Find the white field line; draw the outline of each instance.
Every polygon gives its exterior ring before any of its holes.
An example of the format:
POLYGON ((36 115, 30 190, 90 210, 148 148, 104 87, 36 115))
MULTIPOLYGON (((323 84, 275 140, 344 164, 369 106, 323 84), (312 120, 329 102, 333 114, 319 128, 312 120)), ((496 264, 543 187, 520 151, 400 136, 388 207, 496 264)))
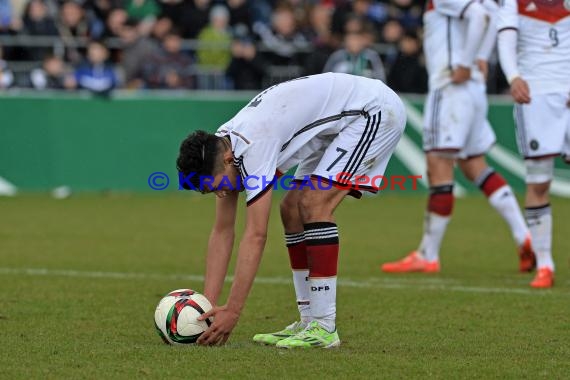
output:
MULTIPOLYGON (((496 143, 488 153, 489 157, 516 176, 520 178, 524 181, 526 174, 526 170, 523 159, 518 155, 503 147, 496 143)), ((551 192, 555 195, 565 197, 570 197, 570 181, 560 176, 555 175, 551 185, 551 192)), ((410 104, 407 100, 403 99, 410 124, 421 135, 423 122, 422 115, 414 106, 410 104)))
MULTIPOLYGON (((391 277, 363 280, 338 279, 338 285, 345 287, 356 288, 433 290, 450 292, 477 293, 518 294, 541 296, 554 294, 559 295, 570 296, 570 293, 554 293, 550 291, 541 291, 525 288, 512 288, 469 286, 458 284, 458 280, 420 277, 416 279, 399 279, 391 277)), ((130 280, 168 280, 204 282, 204 276, 200 275, 165 274, 147 273, 92 271, 65 270, 41 268, 12 268, 0 267, 0 275, 17 275, 59 277, 88 278, 130 280)), ((261 284, 292 285, 292 279, 283 277, 257 277, 255 282, 261 284)), ((225 282, 231 282, 233 277, 227 277, 225 282)))

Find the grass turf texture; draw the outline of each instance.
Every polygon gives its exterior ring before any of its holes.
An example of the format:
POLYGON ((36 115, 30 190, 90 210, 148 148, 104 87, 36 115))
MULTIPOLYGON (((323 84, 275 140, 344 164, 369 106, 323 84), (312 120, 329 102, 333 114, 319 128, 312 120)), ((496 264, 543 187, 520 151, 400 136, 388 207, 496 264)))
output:
MULTIPOLYGON (((261 281, 254 286, 240 321, 226 348, 172 347, 162 344, 153 327, 153 312, 161 296, 174 289, 187 287, 202 290, 202 281, 186 275, 203 275, 204 253, 213 216, 213 197, 170 195, 79 196, 62 202, 35 195, 0 200, 0 369, 0 378, 255 378, 426 378, 565 378, 570 372, 570 287, 568 223, 570 200, 553 199, 555 260, 558 266, 556 287, 548 291, 532 291, 527 285, 533 275, 517 273, 516 253, 507 227, 482 196, 459 199, 442 250, 442 273, 438 275, 386 275, 379 272, 379 263, 399 258, 419 244, 425 197, 386 195, 343 203, 337 212, 341 243, 338 301, 338 323, 342 346, 337 350, 284 351, 251 343, 253 334, 281 329, 297 317, 287 258, 276 203, 274 207, 267 245, 259 273, 261 281)), ((240 227, 244 219, 240 210, 240 227)))

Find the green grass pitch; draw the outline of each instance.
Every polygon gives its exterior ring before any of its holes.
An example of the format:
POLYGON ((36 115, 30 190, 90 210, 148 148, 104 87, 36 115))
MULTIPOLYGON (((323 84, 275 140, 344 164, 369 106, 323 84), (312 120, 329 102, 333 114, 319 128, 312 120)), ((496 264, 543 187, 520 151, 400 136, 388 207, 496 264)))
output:
MULTIPOLYGON (((276 201, 273 209, 268 241, 258 277, 243 314, 227 346, 215 348, 165 346, 153 328, 153 313, 159 298, 172 289, 188 287, 201 291, 206 243, 214 213, 213 197, 185 194, 145 195, 82 195, 61 201, 34 194, 0 200, 0 379, 105 378, 290 378, 295 379, 458 378, 565 379, 570 375, 570 244, 568 222, 570 199, 553 198, 557 282, 553 290, 536 291, 527 287, 532 275, 518 273, 515 249, 506 225, 480 195, 457 200, 452 221, 442 248, 442 273, 438 275, 388 275, 380 273, 379 264, 397 258, 417 247, 421 234, 425 197, 387 194, 358 201, 346 200, 337 211, 341 242, 337 321, 342 344, 337 350, 283 351, 251 343, 253 334, 282 328, 296 318, 297 312, 276 201)), ((243 209, 237 233, 239 237, 243 224, 243 209)))

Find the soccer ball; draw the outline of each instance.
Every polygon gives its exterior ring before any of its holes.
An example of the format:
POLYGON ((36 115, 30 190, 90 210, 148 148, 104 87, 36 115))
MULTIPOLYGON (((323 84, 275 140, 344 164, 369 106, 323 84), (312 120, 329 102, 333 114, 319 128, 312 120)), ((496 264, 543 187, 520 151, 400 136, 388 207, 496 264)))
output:
POLYGON ((191 344, 195 343, 202 333, 210 326, 212 322, 209 318, 203 321, 197 321, 198 317, 212 309, 211 305, 207 298, 201 294, 191 289, 179 289, 171 292, 161 299, 156 309, 154 317, 157 332, 165 343, 174 345, 181 344, 191 344))

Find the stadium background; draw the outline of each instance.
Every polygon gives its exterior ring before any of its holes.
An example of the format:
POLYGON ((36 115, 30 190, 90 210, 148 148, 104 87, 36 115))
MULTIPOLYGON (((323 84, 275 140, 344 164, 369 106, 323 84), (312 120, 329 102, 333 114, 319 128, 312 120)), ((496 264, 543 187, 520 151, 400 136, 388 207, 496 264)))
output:
MULTIPOLYGON (((427 78, 421 46, 423 0, 372 1, 368 0, 278 1, 212 0, 5 0, 0 7, 0 113, 2 117, 2 138, 0 142, 0 193, 12 194, 16 191, 44 191, 63 186, 75 191, 123 190, 128 191, 150 190, 146 179, 152 172, 161 171, 176 179, 173 167, 179 142, 186 135, 197 128, 213 130, 240 109, 257 90, 287 79, 332 69, 382 79, 399 93, 426 94, 427 78), (102 43, 102 58, 88 52, 93 41, 102 43)), ((509 96, 492 97, 489 116, 498 137, 498 143, 489 158, 519 192, 523 190, 523 166, 517 154, 509 96)), ((408 125, 405 136, 388 168, 388 175, 425 175, 420 132, 423 95, 405 96, 408 108, 408 125)), ((502 94, 508 91, 494 53, 490 60, 489 93, 502 94)), ((558 160, 554 194, 570 197, 570 175, 558 160)), ((459 175, 457 195, 475 189, 459 175)), ((168 189, 176 190, 172 182, 168 189)))
MULTIPOLYGON (((251 344, 252 335, 288 325, 297 315, 278 209, 279 196, 275 197, 264 258, 239 324, 226 347, 209 349, 166 347, 155 333, 152 318, 157 303, 167 291, 184 287, 202 289, 208 235, 215 215, 211 197, 177 191, 175 161, 181 139, 197 128, 212 130, 232 116, 257 90, 286 79, 323 71, 328 58, 356 34, 368 49, 357 54, 359 65, 343 65, 356 74, 382 77, 405 98, 408 116, 407 130, 389 166, 387 175, 426 174, 420 132, 426 81, 421 45, 423 1, 261 0, 0 0, 0 193, 15 197, 0 197, 0 379, 63 378, 316 378, 374 379, 379 378, 458 378, 567 379, 570 372, 570 281, 570 240, 566 239, 570 200, 568 168, 558 162, 553 190, 554 256, 557 266, 557 283, 552 289, 539 293, 528 287, 532 274, 518 274, 515 250, 507 228, 482 195, 458 173, 458 194, 470 194, 456 203, 452 221, 442 247, 442 273, 431 276, 381 274, 379 264, 399 258, 420 242, 427 189, 422 184, 417 191, 346 200, 336 211, 342 241, 339 266, 338 321, 343 346, 333 352, 284 352, 251 344), (230 27, 208 28, 209 12, 216 5, 228 7, 230 27), (85 57, 89 41, 102 41, 110 56, 96 65, 85 57), (172 181, 167 191, 151 191, 147 181, 151 172, 165 171, 172 181), (382 71, 374 63, 376 54, 382 59, 382 71)), ((491 105, 489 115, 499 141, 488 157, 492 164, 511 182, 522 204, 524 167, 516 151, 511 100, 493 54, 488 83, 491 105)), ((244 229, 245 209, 238 210, 236 234, 244 229)), ((222 299, 226 298, 231 280, 228 276, 222 299)), ((216 7, 217 17, 226 14, 216 7)))
MULTIPOLYGON (((38 94, 0 94, 0 111, 3 120, 2 137, 0 141, 0 176, 5 178, 0 190, 9 193, 17 189, 24 191, 48 191, 65 185, 73 191, 151 191, 147 180, 153 172, 165 172, 171 181, 167 191, 178 191, 175 162, 180 141, 194 129, 204 129, 213 131, 247 103, 253 94, 246 93, 180 94, 176 96, 165 94, 118 94, 110 99, 93 98, 89 95, 82 95, 38 94)), ((516 149, 511 105, 507 99, 494 97, 491 102, 489 118, 497 135, 498 142, 489 155, 489 160, 510 182, 517 192, 524 191, 524 167, 516 149)), ((425 180, 425 167, 421 143, 421 117, 423 97, 405 96, 408 118, 406 132, 390 163, 387 175, 422 175, 425 180)), ((570 197, 570 179, 563 163, 558 161, 553 193, 560 196, 570 197)), ((477 190, 458 173, 458 194, 477 190)), ((424 180, 416 191, 426 191, 424 180)))

